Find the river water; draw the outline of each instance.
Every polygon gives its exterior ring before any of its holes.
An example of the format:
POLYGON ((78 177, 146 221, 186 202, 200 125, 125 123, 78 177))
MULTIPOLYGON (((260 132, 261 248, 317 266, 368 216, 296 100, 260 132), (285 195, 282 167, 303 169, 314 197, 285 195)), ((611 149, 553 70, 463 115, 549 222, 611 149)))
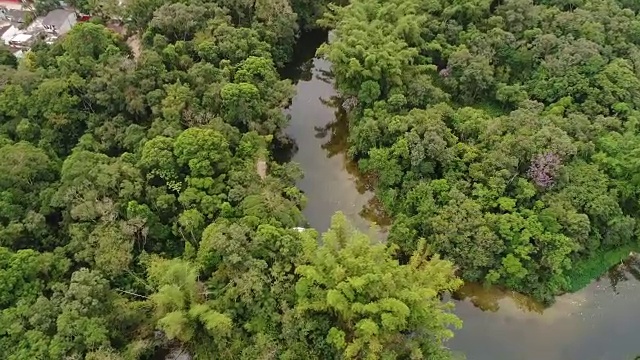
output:
MULTIPOLYGON (((474 284, 466 284, 456 296, 456 313, 463 321, 463 327, 448 344, 451 348, 465 354, 468 360, 630 360, 640 354, 640 289, 635 265, 593 283, 582 291, 559 297, 554 305, 546 309, 524 296, 493 288, 487 289, 474 284)), ((300 164, 306 176, 297 184, 309 199, 304 212, 310 226, 322 232, 329 227, 331 215, 340 210, 359 228, 380 238, 384 238, 384 228, 370 230, 372 222, 387 226, 388 220, 381 214, 366 180, 358 174, 356 167, 346 156, 347 125, 329 74, 331 64, 324 59, 312 58, 316 47, 325 39, 316 34, 301 38, 295 64, 282 73, 296 82, 297 94, 287 112, 291 118, 285 133, 295 141, 296 148, 288 158, 300 164)))

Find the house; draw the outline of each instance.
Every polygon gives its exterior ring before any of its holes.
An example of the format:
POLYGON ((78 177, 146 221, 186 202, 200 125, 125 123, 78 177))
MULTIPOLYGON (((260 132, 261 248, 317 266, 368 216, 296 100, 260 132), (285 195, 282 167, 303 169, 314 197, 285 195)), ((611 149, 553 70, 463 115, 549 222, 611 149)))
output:
POLYGON ((76 13, 73 11, 62 9, 57 9, 48 13, 42 20, 42 25, 46 31, 62 35, 66 33, 75 25, 77 21, 76 17, 76 13))
POLYGON ((27 22, 30 16, 32 16, 30 12, 28 11, 13 9, 9 9, 4 7, 0 7, 0 19, 10 21, 17 24, 23 24, 27 22))
POLYGON ((4 44, 9 45, 9 41, 16 35, 18 34, 19 30, 15 25, 10 24, 8 25, 2 26, 0 29, 0 38, 4 44))
POLYGON ((14 56, 18 59, 22 59, 23 58, 25 54, 25 50, 20 48, 10 48, 10 50, 14 56))
POLYGON ((21 10, 32 5, 29 1, 25 0, 0 0, 0 6, 5 7, 11 9, 21 10))
POLYGON ((18 33, 18 34, 14 36, 10 39, 8 43, 11 47, 22 48, 28 48, 31 44, 35 38, 33 34, 25 33, 18 33))

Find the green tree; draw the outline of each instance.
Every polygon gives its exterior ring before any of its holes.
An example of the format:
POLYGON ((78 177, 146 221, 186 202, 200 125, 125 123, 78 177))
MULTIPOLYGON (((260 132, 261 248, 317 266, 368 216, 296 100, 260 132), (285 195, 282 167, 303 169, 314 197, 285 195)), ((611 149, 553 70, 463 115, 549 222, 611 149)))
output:
POLYGON ((460 326, 460 321, 448 311, 450 305, 441 303, 438 294, 445 291, 453 291, 462 283, 453 276, 453 264, 430 255, 423 242, 407 264, 401 265, 394 258, 395 248, 379 244, 372 244, 369 237, 354 230, 343 215, 339 213, 333 217, 331 228, 323 237, 323 246, 308 244, 309 264, 300 266, 295 270, 301 277, 296 286, 297 298, 296 311, 304 318, 308 317, 314 322, 329 322, 331 327, 324 335, 335 351, 336 357, 352 359, 363 358, 376 359, 409 357, 419 359, 449 358, 449 354, 442 343, 453 335, 449 326, 460 326))
POLYGON ((345 95, 354 96, 361 92, 362 85, 370 81, 377 83, 383 96, 387 96, 393 87, 404 85, 402 74, 407 73, 415 74, 414 61, 420 52, 411 41, 419 27, 426 21, 426 17, 417 15, 417 7, 397 7, 398 3, 361 0, 351 2, 347 7, 330 6, 331 11, 327 16, 327 25, 334 25, 334 40, 320 47, 319 54, 326 56, 332 63, 337 86, 345 95), (397 25, 412 23, 412 28, 406 33, 399 31, 397 25), (393 22, 386 20, 393 18, 393 22))
POLYGON ((1 47, 0 50, 0 65, 3 65, 8 66, 13 68, 17 68, 18 61, 8 47, 1 47))
POLYGON ((41 15, 45 15, 49 12, 56 9, 61 8, 61 5, 59 0, 37 0, 35 1, 34 2, 34 8, 37 14, 41 15))
POLYGON ((376 180, 376 194, 394 220, 389 240, 400 247, 403 260, 415 249, 420 236, 439 253, 457 264, 464 279, 499 284, 551 303, 554 296, 588 282, 587 277, 595 278, 637 246, 635 191, 635 141, 638 117, 636 89, 639 75, 633 70, 640 51, 634 37, 640 27, 629 1, 599 1, 444 1, 436 2, 359 0, 342 7, 330 6, 320 24, 333 28, 331 40, 318 51, 331 61, 336 84, 349 109, 349 152, 361 169, 376 180))
POLYGON ((176 339, 183 343, 187 344, 193 341, 202 340, 202 335, 208 335, 208 341, 215 340, 220 348, 224 349, 225 337, 231 332, 232 324, 231 319, 224 315, 211 309, 206 303, 207 294, 201 291, 202 287, 198 282, 197 272, 190 263, 176 259, 169 260, 161 259, 154 259, 149 263, 148 276, 149 284, 158 290, 149 297, 156 310, 156 316, 158 316, 157 326, 164 332, 168 339, 176 339), (201 334, 197 327, 203 327, 207 333, 201 334))
POLYGON ((195 5, 186 5, 182 3, 176 3, 174 4, 166 4, 162 6, 154 12, 153 18, 149 23, 149 30, 162 34, 172 41, 182 40, 183 41, 190 40, 195 34, 205 23, 204 19, 207 17, 207 8, 195 5))

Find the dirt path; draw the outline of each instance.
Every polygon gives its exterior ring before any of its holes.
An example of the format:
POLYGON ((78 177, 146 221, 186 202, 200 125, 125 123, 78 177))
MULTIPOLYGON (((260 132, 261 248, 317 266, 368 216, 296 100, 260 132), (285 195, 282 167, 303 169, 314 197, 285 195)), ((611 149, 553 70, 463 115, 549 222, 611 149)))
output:
POLYGON ((142 51, 142 47, 140 39, 138 34, 134 34, 127 37, 127 30, 124 24, 120 21, 115 20, 110 22, 106 25, 108 28, 126 38, 126 43, 132 50, 133 55, 135 59, 138 59, 142 51))
POLYGON ((259 160, 256 165, 256 170, 261 179, 263 180, 266 178, 267 174, 267 165, 266 161, 262 160, 259 160))
POLYGON ((127 44, 131 47, 134 57, 137 61, 141 53, 141 43, 139 38, 137 34, 130 36, 127 40, 127 44))

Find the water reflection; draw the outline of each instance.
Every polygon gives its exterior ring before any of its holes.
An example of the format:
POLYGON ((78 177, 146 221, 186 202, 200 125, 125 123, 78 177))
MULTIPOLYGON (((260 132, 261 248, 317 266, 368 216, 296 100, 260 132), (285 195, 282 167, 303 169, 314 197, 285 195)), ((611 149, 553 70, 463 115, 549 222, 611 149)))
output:
POLYGON ((618 284, 621 282, 630 280, 630 277, 639 282, 640 278, 640 259, 637 254, 631 252, 631 256, 624 261, 619 265, 615 266, 611 269, 610 269, 606 275, 611 285, 613 291, 617 294, 619 294, 618 288, 618 284))
POLYGON ((328 35, 326 31, 319 29, 312 30, 302 33, 298 40, 298 42, 294 49, 294 53, 290 62, 290 63, 279 71, 281 79, 282 78, 290 79, 295 85, 300 81, 310 81, 313 76, 313 58, 315 57, 316 49, 323 43, 327 41, 328 35))
POLYGON ((476 307, 484 311, 497 312, 500 308, 500 301, 506 299, 513 302, 518 309, 527 312, 534 312, 542 314, 545 308, 544 305, 527 296, 516 292, 503 289, 496 286, 492 286, 488 287, 478 283, 466 283, 452 296, 454 300, 462 301, 469 300, 476 307))
MULTIPOLYGON (((511 302, 519 311, 543 314, 547 307, 528 296, 496 286, 485 286, 479 283, 465 283, 456 293, 452 295, 452 299, 459 301, 469 301, 477 308, 483 311, 497 312, 500 308, 500 303, 511 302)), ((613 267, 605 274, 600 278, 593 282, 601 289, 609 289, 615 294, 621 294, 618 288, 620 284, 626 281, 640 281, 640 258, 637 254, 633 254, 619 264, 613 267)), ((563 296, 566 297, 572 297, 571 293, 563 296)), ((554 308, 553 304, 550 308, 554 308)))
POLYGON ((392 223, 392 219, 386 212, 383 205, 377 197, 373 197, 368 200, 367 204, 363 207, 359 214, 363 218, 367 220, 380 226, 382 231, 386 233, 389 227, 392 223))
MULTIPOLYGON (((284 67, 279 70, 280 77, 284 79, 288 79, 295 85, 302 81, 312 81, 314 74, 313 70, 314 68, 313 60, 315 56, 316 49, 327 40, 327 32, 323 30, 314 30, 302 33, 295 48, 291 61, 284 67)), ((271 152, 275 161, 280 163, 291 162, 298 149, 298 145, 295 138, 284 132, 277 135, 271 145, 271 152)), ((290 114, 286 114, 289 118, 289 122, 291 122, 290 114)), ((293 105, 290 103, 289 108, 293 105)))
MULTIPOLYGON (((294 61, 280 73, 291 79, 296 86, 297 93, 286 113, 290 117, 289 126, 273 143, 274 160, 283 162, 292 161, 301 163, 305 176, 297 185, 307 196, 308 204, 304 212, 311 226, 320 231, 326 230, 332 214, 336 211, 342 211, 359 229, 367 231, 373 222, 381 227, 384 233, 390 222, 380 203, 373 194, 372 178, 358 172, 357 164, 348 157, 348 118, 343 106, 343 101, 335 91, 329 62, 313 57, 319 42, 326 40, 326 34, 310 33, 301 36, 299 49, 295 50, 294 61)), ((375 232, 382 239, 387 235, 375 232)))
POLYGON ((318 70, 317 68, 317 73, 316 78, 321 81, 332 85, 333 87, 334 81, 333 75, 329 67, 326 69, 320 68, 318 70))
POLYGON ((466 284, 454 298, 456 302, 456 313, 463 321, 463 328, 457 332, 450 345, 454 349, 466 354, 469 360, 521 359, 526 360, 573 360, 613 360, 634 359, 640 352, 640 347, 637 343, 637 334, 640 329, 640 313, 637 309, 637 301, 640 288, 640 260, 634 256, 614 268, 607 274, 579 292, 559 296, 551 307, 544 308, 520 294, 495 288, 485 288, 478 284, 466 284))
MULTIPOLYGON (((638 355, 640 347, 637 341, 637 334, 640 330, 640 311, 636 310, 639 291, 640 262, 636 257, 612 270, 607 277, 594 282, 582 291, 558 297, 554 305, 545 309, 527 297, 517 293, 496 288, 486 288, 479 284, 467 284, 453 297, 456 303, 456 313, 465 323, 450 343, 450 347, 465 354, 469 360, 614 360, 634 359, 638 355)), ((358 228, 365 230, 370 227, 370 219, 384 225, 384 217, 377 212, 380 208, 371 192, 371 180, 359 173, 356 166, 346 155, 348 126, 348 120, 331 82, 328 62, 320 59, 299 63, 300 70, 296 73, 303 78, 297 82, 297 94, 288 112, 291 116, 290 126, 286 130, 289 137, 295 140, 288 158, 301 164, 306 176, 297 185, 309 197, 305 214, 311 226, 322 232, 328 228, 331 215, 336 211, 343 211, 358 228)))
POLYGON ((347 114, 342 105, 342 99, 337 96, 333 96, 328 99, 319 99, 324 106, 334 109, 334 121, 329 122, 321 126, 314 126, 315 138, 326 140, 321 146, 321 149, 325 151, 328 158, 336 156, 341 156, 344 162, 346 170, 353 176, 356 181, 356 188, 359 193, 363 194, 368 191, 372 191, 373 187, 371 181, 358 170, 357 163, 350 159, 347 154, 348 148, 348 121, 347 114))
MULTIPOLYGON (((364 174, 360 172, 356 162, 351 159, 348 155, 348 137, 349 131, 348 114, 343 105, 344 99, 338 96, 332 96, 328 99, 320 99, 321 103, 326 106, 335 109, 335 120, 324 125, 313 127, 316 132, 315 138, 327 140, 320 146, 326 153, 328 158, 341 155, 346 171, 354 178, 357 192, 363 194, 374 191, 374 184, 375 178, 369 174, 364 174)), ((382 231, 386 231, 391 224, 391 219, 386 213, 382 204, 377 197, 370 197, 359 213, 361 217, 382 227, 382 231)), ((324 75, 319 74, 318 79, 331 73, 325 71, 324 75)))

